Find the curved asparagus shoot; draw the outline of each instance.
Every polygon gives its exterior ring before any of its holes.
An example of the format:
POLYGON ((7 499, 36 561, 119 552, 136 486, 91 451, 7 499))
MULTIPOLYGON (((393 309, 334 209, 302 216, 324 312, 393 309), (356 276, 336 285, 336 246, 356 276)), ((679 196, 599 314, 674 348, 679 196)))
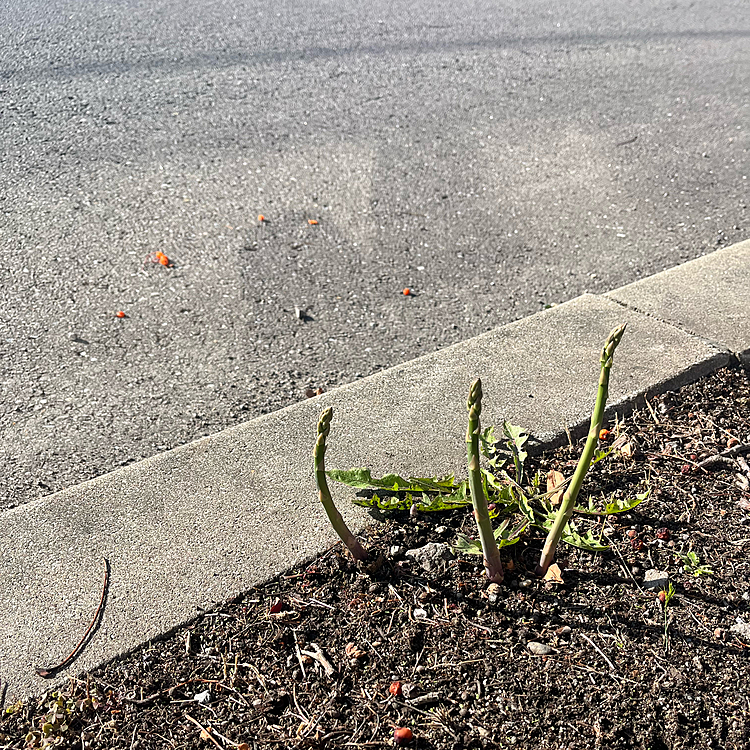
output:
POLYGON ((543 576, 554 559, 556 549, 565 527, 571 518, 577 497, 592 460, 603 420, 608 393, 610 371, 613 363, 613 354, 621 339, 625 330, 626 324, 622 324, 610 333, 603 347, 600 359, 600 375, 596 400, 591 419, 587 440, 573 476, 563 497, 554 522, 548 534, 536 572, 538 576, 543 576))
POLYGON ((326 477, 324 460, 326 448, 326 439, 330 431, 330 425, 333 414, 333 408, 328 408, 322 413, 317 426, 317 438, 314 450, 314 463, 316 483, 319 491, 319 498, 334 529, 345 545, 355 560, 366 560, 367 552, 356 538, 349 530, 335 505, 329 490, 326 477))
POLYGON ((484 557, 484 563, 486 574, 489 580, 498 583, 503 580, 504 573, 491 523, 480 469, 479 458, 480 453, 479 444, 481 430, 480 421, 482 392, 481 379, 476 379, 471 385, 467 405, 469 413, 466 438, 468 462, 469 484, 475 516, 484 557))

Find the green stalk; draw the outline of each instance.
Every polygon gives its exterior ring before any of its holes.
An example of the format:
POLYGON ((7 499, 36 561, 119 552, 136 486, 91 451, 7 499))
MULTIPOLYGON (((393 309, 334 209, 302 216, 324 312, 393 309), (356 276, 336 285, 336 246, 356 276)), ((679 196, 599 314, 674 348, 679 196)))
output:
POLYGON ((324 508, 332 526, 350 552, 354 559, 359 561, 367 559, 367 552, 346 525, 333 500, 327 483, 324 460, 326 448, 326 438, 329 433, 333 411, 330 407, 322 413, 317 426, 317 438, 314 451, 314 463, 316 482, 319 492, 319 498, 324 508))
POLYGON ((601 368, 596 401, 592 415, 587 440, 573 476, 564 495, 553 524, 548 534, 536 573, 543 577, 554 558, 556 549, 565 527, 571 518, 579 492, 592 460, 603 420, 608 393, 610 371, 613 363, 613 354, 622 337, 626 326, 622 324, 610 333, 603 347, 600 359, 601 368))
POLYGON ((480 422, 482 391, 481 379, 476 379, 471 385, 467 405, 469 413, 466 441, 468 462, 469 484, 475 516, 484 557, 484 563, 486 574, 489 580, 499 584, 503 579, 504 573, 490 519, 487 501, 484 490, 479 460, 480 451, 479 446, 481 429, 480 422))

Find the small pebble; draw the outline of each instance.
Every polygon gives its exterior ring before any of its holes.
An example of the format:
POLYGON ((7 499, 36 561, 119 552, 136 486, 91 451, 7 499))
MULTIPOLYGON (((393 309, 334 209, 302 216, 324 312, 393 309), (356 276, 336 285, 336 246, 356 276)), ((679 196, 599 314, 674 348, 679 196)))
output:
POLYGON ((530 652, 535 655, 546 655, 554 653, 554 649, 548 645, 535 641, 531 641, 526 644, 530 652))
POLYGON ((665 590, 669 583, 669 578, 667 573, 656 569, 650 569, 645 572, 643 585, 645 589, 654 590, 665 590))

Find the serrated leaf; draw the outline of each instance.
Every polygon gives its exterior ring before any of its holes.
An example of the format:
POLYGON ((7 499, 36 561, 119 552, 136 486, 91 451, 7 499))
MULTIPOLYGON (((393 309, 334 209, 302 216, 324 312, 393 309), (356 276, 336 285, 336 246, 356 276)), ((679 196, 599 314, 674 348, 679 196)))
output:
POLYGON ((529 523, 533 524, 537 524, 536 514, 529 502, 527 497, 523 492, 519 492, 518 495, 517 500, 520 511, 529 523))
POLYGON ((453 492, 457 487, 454 476, 423 478, 410 477, 406 479, 396 474, 387 474, 380 478, 373 477, 370 470, 366 468, 355 468, 348 470, 330 470, 325 473, 333 480, 360 489, 385 489, 393 491, 403 491, 420 492, 424 491, 445 492, 453 492))
POLYGON ((593 499, 589 498, 589 504, 588 508, 575 507, 575 512, 585 515, 611 515, 628 511, 634 508, 647 499, 650 494, 650 490, 625 499, 612 499, 606 503, 603 509, 596 507, 593 499))
POLYGON ((408 493, 402 496, 386 496, 382 497, 377 494, 367 497, 356 497, 351 501, 358 506, 374 508, 387 512, 408 511, 415 503, 419 512, 434 512, 451 510, 469 505, 471 501, 467 492, 467 482, 463 482, 450 494, 423 494, 415 495, 408 493))
POLYGON ((595 537, 590 529, 584 534, 580 534, 572 521, 565 525, 561 539, 569 545, 591 552, 602 551, 609 549, 609 545, 602 545, 600 539, 595 537))
MULTIPOLYGON (((514 544, 519 540, 521 535, 528 525, 528 522, 522 521, 512 528, 510 528, 510 519, 506 519, 503 523, 498 526, 493 532, 498 548, 499 549, 514 544)), ((480 539, 471 540, 465 534, 459 534, 453 547, 456 554, 462 554, 483 555, 480 539)))
POLYGON ((499 548, 515 544, 520 538, 521 534, 525 531, 530 523, 525 519, 517 523, 514 527, 510 528, 510 519, 506 519, 493 533, 499 548))
POLYGON ((611 454, 614 449, 615 445, 613 445, 605 449, 597 449, 591 462, 590 467, 594 465, 605 458, 611 454))
MULTIPOLYGON (((602 545, 599 538, 595 537, 589 529, 585 534, 581 534, 573 521, 569 521, 566 525, 561 536, 561 541, 573 546, 589 551, 602 551, 610 548, 608 545, 602 545)), ((534 524, 546 531, 550 530, 557 517, 558 510, 552 509, 550 505, 542 503, 545 513, 545 517, 540 521, 534 524)))
POLYGON ((480 434, 480 448, 483 455, 489 459, 490 464, 494 465, 495 461, 494 457, 492 455, 494 452, 494 447, 497 441, 495 435, 495 429, 494 425, 485 428, 480 434))
POLYGON ((519 426, 513 425, 507 421, 503 421, 503 432, 507 440, 506 444, 512 454, 515 467, 516 481, 518 484, 522 483, 524 462, 528 454, 523 448, 529 437, 528 432, 519 426))
POLYGON ((462 554, 483 555, 480 539, 472 540, 465 535, 459 533, 453 545, 453 551, 457 556, 462 554))

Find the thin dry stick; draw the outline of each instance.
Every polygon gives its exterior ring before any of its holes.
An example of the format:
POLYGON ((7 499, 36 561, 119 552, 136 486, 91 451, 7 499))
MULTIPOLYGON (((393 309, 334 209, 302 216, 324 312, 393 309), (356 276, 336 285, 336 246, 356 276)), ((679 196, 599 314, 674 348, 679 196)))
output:
POLYGON ((294 637, 294 642, 296 654, 301 670, 303 679, 306 679, 306 672, 302 655, 299 645, 299 637, 295 629, 292 630, 294 637))
POLYGON ((332 677, 335 673, 335 669, 323 654, 318 644, 310 642, 310 646, 316 650, 310 651, 300 649, 300 653, 305 656, 312 658, 319 662, 323 667, 327 675, 332 677))
POLYGON ((738 444, 716 455, 711 456, 694 465, 699 468, 705 468, 715 464, 722 463, 731 458, 745 453, 750 452, 750 444, 745 445, 741 444, 738 444))
POLYGON ((598 646, 586 635, 581 633, 581 637, 587 641, 602 657, 606 662, 610 668, 613 673, 617 671, 613 664, 610 660, 598 646))
POLYGON ((44 678, 52 677, 69 664, 77 657, 79 651, 86 642, 89 635, 97 622, 103 607, 107 591, 109 575, 109 563, 107 559, 103 558, 105 567, 101 598, 95 614, 91 622, 84 635, 68 656, 56 665, 48 668, 38 668, 35 670, 38 675, 44 678))
POLYGON ((610 548, 614 550, 620 560, 621 564, 623 568, 632 579, 635 584, 640 591, 644 594, 644 591, 627 565, 615 543, 607 534, 603 532, 603 536, 607 539, 610 544, 610 548))
POLYGON ((195 719, 190 715, 186 713, 185 715, 187 719, 194 723, 201 731, 201 738, 206 738, 212 741, 216 747, 220 750, 225 750, 216 740, 212 735, 210 730, 205 728, 195 719))

